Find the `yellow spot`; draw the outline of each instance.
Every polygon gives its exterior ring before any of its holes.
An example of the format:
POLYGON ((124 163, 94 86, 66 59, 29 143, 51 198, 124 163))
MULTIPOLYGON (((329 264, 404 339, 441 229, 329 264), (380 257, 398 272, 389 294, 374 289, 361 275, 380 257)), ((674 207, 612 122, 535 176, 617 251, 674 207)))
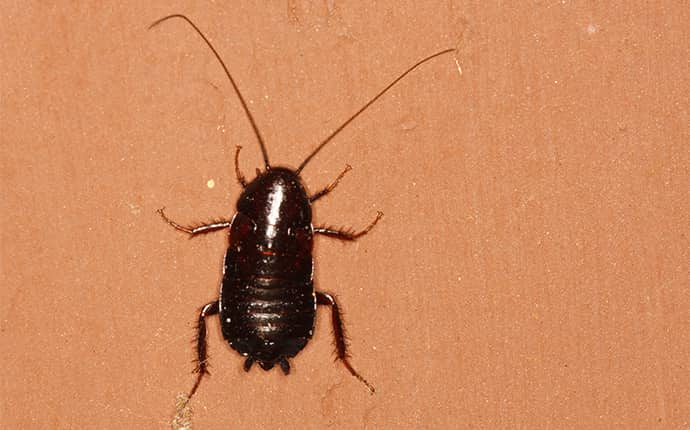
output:
POLYGON ((214 180, 213 179, 209 179, 207 182, 207 187, 211 189, 214 188, 215 184, 214 180))

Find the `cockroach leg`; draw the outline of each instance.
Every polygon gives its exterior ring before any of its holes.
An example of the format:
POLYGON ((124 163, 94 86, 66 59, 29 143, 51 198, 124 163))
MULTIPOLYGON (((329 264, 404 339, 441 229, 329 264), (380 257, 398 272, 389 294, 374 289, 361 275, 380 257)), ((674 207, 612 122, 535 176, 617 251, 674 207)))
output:
POLYGON ((317 304, 322 305, 327 305, 331 307, 332 315, 333 334, 334 334, 337 358, 341 360, 350 373, 367 387, 372 394, 374 394, 375 390, 373 386, 354 369, 348 358, 346 339, 339 309, 334 297, 329 294, 316 291, 317 304))
POLYGON ((339 183, 346 173, 353 168, 348 164, 345 168, 339 175, 332 183, 309 198, 310 202, 312 203, 323 197, 332 191, 339 183))
POLYGON ((198 373, 196 381, 188 396, 189 400, 194 395, 198 388, 204 375, 209 373, 207 369, 208 365, 207 360, 207 351, 206 336, 207 334, 205 320, 207 316, 218 314, 219 310, 219 301, 215 301, 205 305, 202 309, 199 316, 197 330, 197 366, 194 373, 198 373))
POLYGON ((222 220, 209 224, 200 225, 198 226, 186 227, 179 224, 170 219, 166 216, 164 212, 165 208, 157 209, 157 213, 159 213, 166 223, 167 223, 177 230, 181 231, 190 235, 190 236, 194 236, 199 234, 203 234, 230 227, 232 221, 222 220))
POLYGON ((244 176, 241 172, 239 166, 239 157, 240 151, 243 147, 241 145, 237 145, 234 159, 235 163, 235 169, 236 177, 238 181, 243 188, 246 188, 247 184, 246 180, 244 176))
POLYGON ((383 213, 379 211, 374 221, 370 223, 367 227, 360 231, 356 232, 350 230, 344 229, 336 229, 325 227, 317 227, 313 230, 315 234, 320 234, 341 240, 349 241, 353 241, 368 233, 377 223, 382 217, 383 213))

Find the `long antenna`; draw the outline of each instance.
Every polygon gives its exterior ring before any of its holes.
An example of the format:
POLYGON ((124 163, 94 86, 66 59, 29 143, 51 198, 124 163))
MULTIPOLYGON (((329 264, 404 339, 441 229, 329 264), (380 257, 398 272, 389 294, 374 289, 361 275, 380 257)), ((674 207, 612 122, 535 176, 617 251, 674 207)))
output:
POLYGON ((429 56, 421 60, 409 68, 374 97, 340 126, 321 142, 317 148, 303 161, 297 169, 295 173, 299 174, 309 161, 328 143, 356 118, 398 82, 415 69, 424 63, 438 56, 448 53, 457 51, 454 49, 447 49, 429 56))
POLYGON ((173 14, 160 19, 151 24, 148 28, 149 30, 165 21, 174 18, 181 18, 191 25, 198 34, 205 42, 211 50, 223 68, 233 87, 239 99, 258 140, 262 153, 266 168, 268 171, 270 168, 266 146, 252 115, 239 89, 225 64, 220 56, 211 43, 201 31, 190 19, 183 15, 179 14, 173 14))

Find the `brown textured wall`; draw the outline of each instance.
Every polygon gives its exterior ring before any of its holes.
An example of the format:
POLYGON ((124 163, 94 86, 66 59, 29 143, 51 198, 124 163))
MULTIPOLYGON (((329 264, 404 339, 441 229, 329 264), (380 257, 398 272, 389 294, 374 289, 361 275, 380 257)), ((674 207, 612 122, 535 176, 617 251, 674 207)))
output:
POLYGON ((354 365, 378 388, 374 397, 333 361, 328 314, 320 311, 315 338, 293 362, 293 375, 255 370, 244 375, 241 358, 223 344, 217 322, 210 323, 211 378, 204 382, 193 404, 195 428, 315 429, 576 428, 688 428, 690 419, 690 319, 688 218, 690 10, 684 2, 519 2, 511 6, 469 1, 427 2, 302 2, 286 2, 224 2, 187 4, 124 2, 5 3, 0 38, 0 138, 2 154, 1 427, 40 429, 111 428, 169 428, 175 395, 191 387, 193 325, 198 307, 215 298, 226 237, 221 233, 189 241, 163 223, 154 211, 163 205, 176 220, 194 222, 232 215, 239 190, 231 168, 234 145, 243 144, 242 165, 250 178, 261 160, 252 132, 218 64, 198 38, 180 21, 147 32, 150 22, 172 12, 187 13, 213 41, 235 75, 267 141, 272 161, 294 166, 323 138, 392 78, 420 58, 442 48, 457 47, 461 74, 452 56, 438 58, 410 76, 345 131, 303 173, 312 192, 329 182, 348 162, 354 167, 337 190, 315 207, 316 224, 363 226, 381 209, 386 216, 370 235, 351 245, 319 237, 315 250, 317 287, 338 295, 345 311, 354 365))

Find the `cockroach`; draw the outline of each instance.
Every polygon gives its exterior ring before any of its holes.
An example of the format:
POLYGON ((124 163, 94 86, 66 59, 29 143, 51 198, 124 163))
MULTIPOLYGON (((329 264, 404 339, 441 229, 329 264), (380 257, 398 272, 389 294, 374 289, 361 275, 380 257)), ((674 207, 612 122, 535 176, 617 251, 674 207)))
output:
POLYGON ((311 205, 331 192, 350 169, 349 164, 332 183, 314 194, 308 195, 300 175, 303 169, 334 137, 399 81, 422 64, 438 56, 455 51, 447 49, 426 57, 405 71, 322 141, 295 169, 271 166, 263 138, 235 81, 221 57, 200 29, 187 16, 175 14, 159 19, 150 25, 149 30, 170 19, 178 18, 187 22, 205 42, 223 68, 253 129, 262 153, 265 171, 257 170, 257 177, 248 183, 239 167, 240 145, 235 150, 235 175, 243 190, 237 202, 237 211, 232 219, 194 226, 184 226, 168 218, 162 208, 157 212, 172 227, 191 236, 195 236, 229 228, 229 246, 226 252, 219 298, 203 306, 199 314, 196 341, 196 380, 188 396, 189 400, 195 394, 204 376, 208 374, 206 318, 215 315, 219 316, 223 336, 230 346, 245 357, 244 368, 247 372, 255 362, 265 370, 271 370, 277 363, 286 375, 290 370, 289 359, 293 358, 306 346, 313 333, 317 304, 331 307, 333 329, 337 357, 352 375, 360 381, 374 394, 374 388, 350 363, 339 306, 333 296, 315 289, 313 279, 313 262, 312 252, 314 235, 321 235, 345 241, 353 241, 367 234, 384 215, 379 211, 374 220, 365 228, 359 231, 312 226, 311 205))

